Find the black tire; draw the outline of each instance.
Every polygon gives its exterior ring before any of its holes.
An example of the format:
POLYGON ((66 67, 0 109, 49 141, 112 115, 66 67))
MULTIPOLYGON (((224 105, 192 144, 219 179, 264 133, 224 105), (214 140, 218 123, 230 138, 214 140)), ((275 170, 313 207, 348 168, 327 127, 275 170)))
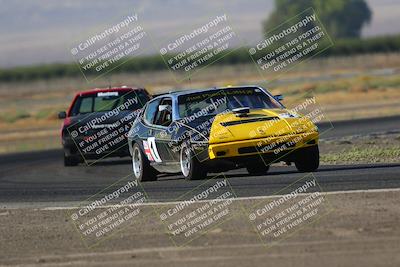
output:
POLYGON ((261 162, 257 163, 259 164, 250 164, 246 165, 246 168, 249 174, 252 175, 262 175, 266 174, 269 170, 270 166, 269 165, 265 165, 265 163, 261 162))
POLYGON ((188 146, 184 145, 181 150, 180 155, 180 159, 181 171, 186 180, 198 180, 203 179, 207 177, 207 170, 205 167, 197 158, 193 153, 193 152, 188 146))
POLYGON ((317 170, 319 166, 319 150, 318 146, 311 146, 313 147, 308 147, 300 149, 297 153, 295 161, 295 165, 298 171, 303 172, 311 172, 317 170))
POLYGON ((146 156, 142 151, 140 147, 136 142, 133 146, 132 151, 132 165, 134 177, 139 181, 142 182, 149 181, 153 181, 157 180, 157 177, 156 172, 153 167, 150 166, 150 162, 148 160, 146 156))
POLYGON ((79 162, 78 158, 75 156, 67 156, 64 152, 64 166, 67 167, 77 166, 79 162))

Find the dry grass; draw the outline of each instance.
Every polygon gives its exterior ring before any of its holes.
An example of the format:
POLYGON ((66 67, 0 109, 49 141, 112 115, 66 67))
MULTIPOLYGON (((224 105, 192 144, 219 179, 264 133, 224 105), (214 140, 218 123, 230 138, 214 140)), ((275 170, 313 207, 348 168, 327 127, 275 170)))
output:
POLYGON ((342 138, 336 140, 326 141, 322 140, 320 143, 321 161, 324 164, 346 164, 353 163, 351 164, 370 163, 397 163, 400 157, 400 134, 391 134, 384 133, 377 135, 356 137, 358 136, 342 138))

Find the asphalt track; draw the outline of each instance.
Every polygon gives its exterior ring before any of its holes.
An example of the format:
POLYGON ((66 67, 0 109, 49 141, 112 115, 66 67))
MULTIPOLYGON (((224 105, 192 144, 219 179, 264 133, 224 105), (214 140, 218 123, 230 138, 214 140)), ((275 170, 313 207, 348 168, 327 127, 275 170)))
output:
MULTIPOLYGON (((13 154, 0 156, 0 206, 5 207, 21 206, 44 207, 54 207, 74 205, 100 192, 99 196, 111 193, 132 178, 130 160, 124 159, 109 159, 90 166, 83 166, 65 168, 62 164, 62 150, 49 150, 45 151, 13 154)), ((322 190, 326 192, 333 191, 396 188, 400 188, 400 160, 398 164, 321 166, 317 172, 313 173, 320 185, 322 190)), ((248 197, 272 195, 304 176, 309 174, 297 172, 293 166, 273 166, 267 176, 249 176, 244 169, 236 170, 224 173, 237 197, 248 197)), ((365 135, 383 132, 400 132, 400 116, 383 118, 355 120, 321 124, 319 127, 323 138, 337 138, 354 135, 365 135)), ((148 201, 173 201, 181 198, 185 194, 197 186, 203 187, 204 181, 185 181, 179 175, 160 176, 158 181, 143 183, 143 187, 148 196, 148 201)), ((208 178, 213 178, 215 174, 210 174, 208 178)), ((214 178, 219 180, 222 176, 214 178)))

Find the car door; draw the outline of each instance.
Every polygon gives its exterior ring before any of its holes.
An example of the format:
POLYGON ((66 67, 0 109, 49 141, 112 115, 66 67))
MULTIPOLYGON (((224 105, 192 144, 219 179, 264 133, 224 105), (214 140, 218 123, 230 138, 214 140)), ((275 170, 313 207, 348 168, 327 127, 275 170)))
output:
POLYGON ((174 159, 170 149, 171 149, 171 135, 169 134, 168 127, 172 120, 171 108, 165 109, 166 106, 171 106, 171 97, 161 97, 155 99, 148 103, 148 105, 144 113, 143 120, 143 124, 146 129, 145 133, 141 137, 143 145, 143 150, 150 162, 150 164, 160 172, 179 172, 178 163, 174 159))
POLYGON ((172 151, 173 145, 171 137, 172 129, 171 131, 172 117, 172 101, 171 97, 166 97, 161 100, 157 110, 157 113, 155 117, 154 124, 153 132, 152 132, 158 152, 163 164, 172 164, 175 160, 172 151))
POLYGON ((162 161, 155 143, 155 139, 154 134, 156 129, 154 125, 155 118, 157 114, 158 107, 160 103, 161 99, 157 98, 149 102, 144 112, 143 117, 141 124, 142 124, 144 130, 140 132, 139 138, 142 143, 143 151, 152 165, 154 164, 161 163, 162 161))

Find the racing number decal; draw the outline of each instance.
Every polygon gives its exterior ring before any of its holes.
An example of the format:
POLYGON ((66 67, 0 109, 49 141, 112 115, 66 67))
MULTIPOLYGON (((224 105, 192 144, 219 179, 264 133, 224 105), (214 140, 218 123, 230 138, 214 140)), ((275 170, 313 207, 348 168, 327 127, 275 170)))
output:
POLYGON ((148 160, 153 161, 154 161, 154 160, 151 154, 149 146, 147 141, 143 140, 143 143, 144 151, 148 159, 148 160))
POLYGON ((146 140, 148 140, 149 149, 151 154, 154 161, 158 162, 162 162, 162 161, 158 153, 157 147, 156 146, 155 137, 150 137, 146 140))
POLYGON ((155 137, 151 137, 147 138, 147 141, 143 140, 144 151, 147 157, 150 161, 161 162, 163 162, 162 161, 158 153, 157 147, 156 146, 155 137))

